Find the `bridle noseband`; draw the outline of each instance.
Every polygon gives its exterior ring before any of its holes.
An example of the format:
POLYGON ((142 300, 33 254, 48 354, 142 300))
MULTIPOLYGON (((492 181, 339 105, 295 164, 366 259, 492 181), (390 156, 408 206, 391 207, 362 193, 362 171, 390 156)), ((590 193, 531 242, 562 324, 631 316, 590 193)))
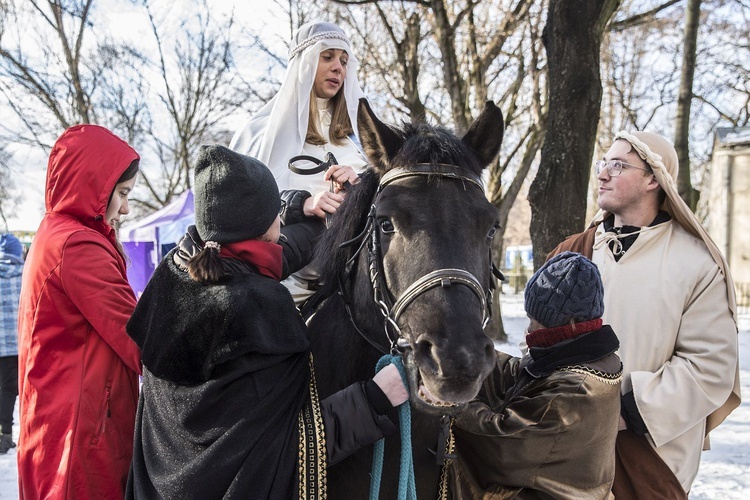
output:
MULTIPOLYGON (((482 328, 486 327, 491 318, 492 310, 491 295, 494 284, 491 277, 489 285, 486 289, 473 274, 463 269, 451 268, 438 269, 425 274, 414 282, 393 302, 385 278, 379 233, 376 223, 378 199, 386 186, 401 179, 417 176, 428 176, 452 179, 473 185, 483 191, 483 186, 479 176, 467 171, 460 171, 455 165, 418 163, 413 165, 391 169, 381 178, 363 231, 352 239, 340 244, 342 248, 359 242, 359 246, 347 262, 345 272, 349 271, 366 243, 368 252, 368 266, 374 301, 378 306, 384 318, 385 333, 390 343, 390 349, 392 353, 403 349, 407 344, 398 325, 398 319, 412 302, 422 294, 435 287, 446 287, 456 284, 467 286, 479 299, 482 313, 482 328)), ((385 351, 364 335, 355 322, 344 291, 343 281, 340 280, 340 293, 345 302, 349 316, 357 331, 371 344, 383 353, 385 351)), ((491 252, 489 262, 492 270, 491 252)))

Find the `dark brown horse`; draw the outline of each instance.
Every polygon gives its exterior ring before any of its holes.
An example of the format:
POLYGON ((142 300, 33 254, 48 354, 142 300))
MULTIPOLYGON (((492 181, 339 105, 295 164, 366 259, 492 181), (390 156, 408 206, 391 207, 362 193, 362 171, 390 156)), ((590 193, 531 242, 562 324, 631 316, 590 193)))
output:
MULTIPOLYGON (((417 492, 419 499, 431 499, 437 496, 440 481, 444 436, 439 438, 444 415, 450 415, 458 406, 474 398, 495 361, 493 343, 482 331, 490 316, 490 293, 492 282, 490 247, 498 222, 496 210, 486 199, 479 176, 499 151, 504 129, 501 112, 491 101, 461 140, 445 129, 424 124, 405 126, 403 130, 392 129, 377 119, 364 99, 359 106, 358 127, 362 145, 372 165, 348 195, 318 245, 316 259, 323 285, 319 295, 326 298, 310 321, 318 387, 321 399, 356 381, 371 378, 380 355, 396 350, 402 353, 411 386, 412 442, 417 492), (433 397, 432 401, 416 388, 424 385, 433 397)), ((366 498, 370 485, 372 451, 365 450, 328 469, 328 496, 335 499, 366 498)), ((400 442, 398 435, 386 439, 381 499, 396 499, 400 442)))

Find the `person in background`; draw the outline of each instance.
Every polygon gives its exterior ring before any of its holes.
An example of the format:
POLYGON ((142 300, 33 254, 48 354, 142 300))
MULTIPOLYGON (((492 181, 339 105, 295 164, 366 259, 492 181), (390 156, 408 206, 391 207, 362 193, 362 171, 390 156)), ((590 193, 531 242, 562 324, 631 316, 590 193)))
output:
POLYGON ((409 397, 396 366, 390 365, 365 382, 356 383, 320 402, 317 397, 307 330, 287 289, 278 282, 284 276, 284 249, 279 244, 281 199, 272 174, 260 161, 217 145, 202 147, 195 168, 195 228, 159 263, 126 328, 142 351, 144 368, 142 391, 137 414, 134 455, 126 492, 126 498, 228 498, 325 498, 325 468, 396 430, 386 413, 409 397))
POLYGON ((596 165, 599 188, 598 203, 600 210, 587 230, 565 240, 550 255, 567 250, 579 251, 592 258, 601 271, 605 284, 605 320, 616 330, 621 342, 620 354, 624 365, 621 405, 621 423, 617 441, 617 467, 613 491, 617 499, 658 498, 686 498, 698 471, 702 450, 708 447, 708 433, 723 421, 740 402, 736 308, 734 286, 726 260, 677 191, 678 159, 673 145, 662 136, 648 132, 618 132, 612 146, 596 165))
POLYGON ((13 415, 18 389, 18 331, 17 324, 19 300, 21 288, 21 280, 24 262, 23 257, 23 244, 11 233, 0 234, 0 298, 2 306, 0 310, 0 454, 5 454, 12 448, 17 447, 12 438, 13 415))
MULTIPOLYGON (((282 196, 286 203, 301 206, 307 216, 319 217, 322 222, 328 215, 335 213, 346 195, 345 183, 354 184, 366 166, 367 161, 354 134, 359 99, 364 96, 357 79, 358 62, 342 29, 335 24, 323 22, 310 22, 300 27, 293 36, 286 73, 278 93, 242 128, 234 136, 229 147, 237 152, 255 157, 269 167, 281 191, 293 190, 282 196), (298 155, 306 155, 324 161, 330 152, 337 161, 323 172, 313 175, 296 174, 289 168, 290 160, 298 155)), ((317 274, 309 265, 285 280, 284 284, 290 291, 297 304, 301 304, 313 293, 317 274)))
POLYGON ((528 351, 521 359, 497 351, 497 365, 486 381, 477 401, 470 403, 455 417, 456 458, 451 468, 454 498, 506 498, 609 499, 615 471, 614 450, 619 418, 619 388, 622 377, 622 364, 615 352, 620 344, 614 331, 602 322, 604 290, 598 268, 590 261, 578 253, 566 252, 551 259, 532 276, 525 289, 525 309, 530 320, 525 339, 528 351))
POLYGON ((139 349, 125 331, 125 326, 136 304, 135 296, 127 281, 125 260, 114 227, 129 210, 128 197, 134 185, 140 156, 124 141, 102 126, 75 125, 63 133, 52 148, 48 163, 45 201, 46 211, 30 249, 24 270, 19 310, 19 381, 20 431, 17 456, 20 500, 30 500, 42 498, 122 499, 133 447, 133 435, 141 366, 139 349))

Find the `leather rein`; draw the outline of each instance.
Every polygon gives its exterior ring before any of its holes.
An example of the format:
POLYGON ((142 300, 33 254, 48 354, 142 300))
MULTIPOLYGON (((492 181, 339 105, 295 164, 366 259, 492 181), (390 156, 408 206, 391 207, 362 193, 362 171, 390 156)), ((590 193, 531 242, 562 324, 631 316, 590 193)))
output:
MULTIPOLYGON (((479 298, 482 315, 482 329, 489 324, 492 314, 491 294, 495 285, 491 277, 489 285, 486 289, 473 274, 465 270, 456 268, 443 268, 434 270, 424 275, 412 283, 394 302, 391 297, 385 277, 379 232, 376 225, 378 200, 385 187, 404 178, 419 176, 430 176, 456 180, 476 187, 484 192, 480 177, 470 172, 459 171, 455 165, 419 163, 405 167, 391 169, 381 178, 363 230, 360 234, 341 244, 340 249, 359 243, 358 248, 346 263, 345 270, 347 274, 351 271, 353 264, 366 245, 368 254, 368 269, 374 300, 384 318, 384 327, 386 336, 390 344, 390 353, 400 352, 408 346, 408 341, 404 338, 398 323, 399 318, 413 301, 427 291, 436 287, 448 287, 456 283, 467 287, 479 298)), ((356 330, 365 340, 382 353, 387 354, 386 350, 364 334, 356 324, 345 290, 343 281, 339 278, 339 292, 343 300, 350 319, 356 330)), ((489 264, 493 274, 502 280, 502 275, 493 264, 490 250, 489 264)))

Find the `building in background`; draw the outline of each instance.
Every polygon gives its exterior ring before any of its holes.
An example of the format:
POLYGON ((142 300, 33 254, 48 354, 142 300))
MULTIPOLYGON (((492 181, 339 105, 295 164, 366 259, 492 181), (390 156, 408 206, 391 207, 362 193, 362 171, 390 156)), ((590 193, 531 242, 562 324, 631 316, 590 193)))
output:
POLYGON ((505 256, 503 264, 503 273, 508 286, 508 291, 517 294, 523 291, 529 278, 533 275, 534 270, 533 263, 533 249, 531 245, 516 245, 505 248, 505 256))
POLYGON ((736 284, 738 304, 750 307, 750 127, 721 127, 716 129, 710 167, 707 230, 726 257, 736 284))

